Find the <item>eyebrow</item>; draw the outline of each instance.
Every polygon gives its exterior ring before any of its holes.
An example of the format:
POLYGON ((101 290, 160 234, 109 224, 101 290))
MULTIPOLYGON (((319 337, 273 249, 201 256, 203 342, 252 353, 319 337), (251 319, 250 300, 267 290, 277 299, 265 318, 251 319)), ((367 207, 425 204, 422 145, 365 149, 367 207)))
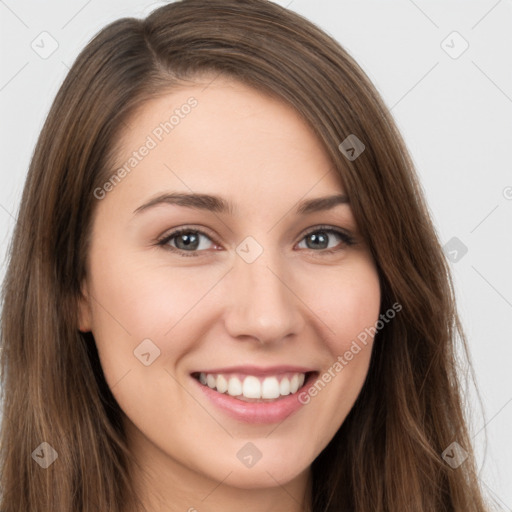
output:
MULTIPOLYGON (((154 198, 138 207, 133 213, 136 214, 150 209, 156 206, 164 204, 176 205, 193 209, 204 210, 220 213, 225 213, 233 215, 236 209, 231 202, 219 196, 195 193, 165 193, 154 198)), ((348 204, 349 200, 347 196, 343 194, 338 194, 329 196, 315 198, 302 201, 296 207, 295 214, 304 215, 322 211, 327 211, 341 204, 348 204)))

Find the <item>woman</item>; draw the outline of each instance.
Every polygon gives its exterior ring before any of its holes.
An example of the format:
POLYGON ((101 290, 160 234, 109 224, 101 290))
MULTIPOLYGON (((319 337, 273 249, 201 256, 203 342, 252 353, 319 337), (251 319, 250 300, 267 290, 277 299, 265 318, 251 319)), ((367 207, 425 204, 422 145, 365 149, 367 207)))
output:
POLYGON ((39 139, 26 182, 4 287, 2 319, 4 417, 2 432, 2 510, 225 511, 243 507, 250 511, 485 511, 463 413, 454 357, 456 335, 465 343, 456 312, 449 273, 404 143, 379 95, 361 69, 334 40, 299 15, 264 0, 187 0, 161 7, 144 19, 121 19, 102 30, 81 52, 57 95, 39 139))

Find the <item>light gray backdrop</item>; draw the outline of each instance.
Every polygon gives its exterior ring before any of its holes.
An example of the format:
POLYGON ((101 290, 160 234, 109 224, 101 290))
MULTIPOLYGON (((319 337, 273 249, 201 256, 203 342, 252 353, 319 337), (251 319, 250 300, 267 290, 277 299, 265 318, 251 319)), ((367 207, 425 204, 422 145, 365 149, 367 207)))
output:
MULTIPOLYGON (((510 0, 451 1, 394 1, 278 0, 280 4, 306 16, 333 36, 353 55, 377 86, 403 133, 420 175, 436 226, 453 269, 461 314, 468 336, 473 360, 485 407, 484 417, 476 409, 471 426, 483 487, 508 511, 512 510, 512 445, 510 434, 512 421, 512 338, 510 325, 512 317, 512 169, 510 150, 512 145, 512 4, 510 0)), ((1 32, 0 102, 1 116, 0 215, 0 237, 2 244, 0 279, 5 275, 4 254, 13 229, 30 157, 49 107, 65 75, 78 53, 93 35, 109 22, 124 16, 142 16, 163 2, 132 0, 49 0, 44 2, 23 0, 0 0, 1 32)))

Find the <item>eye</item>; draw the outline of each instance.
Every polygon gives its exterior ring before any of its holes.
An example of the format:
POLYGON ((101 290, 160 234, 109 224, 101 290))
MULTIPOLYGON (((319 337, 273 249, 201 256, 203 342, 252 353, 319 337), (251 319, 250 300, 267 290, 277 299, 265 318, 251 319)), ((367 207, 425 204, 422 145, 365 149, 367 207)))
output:
POLYGON ((180 252, 182 256, 198 256, 197 252, 205 250, 204 244, 201 244, 201 238, 205 238, 211 241, 211 237, 202 231, 190 228, 191 227, 185 227, 174 231, 162 239, 158 241, 158 245, 163 246, 172 251, 180 252), (170 242, 174 242, 175 245, 170 245, 170 242))
POLYGON ((302 240, 305 240, 307 245, 306 249, 314 250, 316 252, 320 252, 316 249, 322 249, 322 253, 333 253, 341 250, 347 246, 355 245, 355 239, 349 234, 339 229, 336 229, 329 226, 317 226, 311 230, 304 236, 302 240), (338 243, 334 245, 330 245, 330 243, 334 238, 338 238, 338 243), (341 241, 341 248, 340 245, 340 239, 341 241))
MULTIPOLYGON (((202 239, 206 239, 215 244, 211 236, 200 230, 189 227, 183 227, 172 232, 158 241, 157 245, 177 253, 182 257, 197 256, 208 249, 208 242, 202 244, 202 239)), ((346 232, 329 226, 317 226, 304 235, 300 243, 305 240, 307 245, 306 249, 328 254, 337 252, 347 247, 355 244, 354 238, 346 232), (337 238, 338 242, 333 246, 329 243, 337 238)))

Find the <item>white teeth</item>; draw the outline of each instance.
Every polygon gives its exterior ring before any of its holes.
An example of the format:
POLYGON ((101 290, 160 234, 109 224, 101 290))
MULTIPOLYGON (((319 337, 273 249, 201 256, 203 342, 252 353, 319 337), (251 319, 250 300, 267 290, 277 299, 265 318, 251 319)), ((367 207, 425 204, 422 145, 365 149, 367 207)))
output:
POLYGON ((230 377, 227 391, 230 396, 238 396, 242 394, 242 384, 238 378, 236 377, 230 377))
POLYGON ((290 390, 292 394, 296 392, 298 390, 299 386, 299 381, 298 376, 296 373, 292 378, 290 382, 290 390))
POLYGON ((288 374, 284 376, 279 380, 277 376, 272 376, 261 378, 254 376, 247 376, 241 380, 236 376, 199 373, 199 380, 202 384, 216 390, 220 393, 226 393, 234 397, 241 396, 251 399, 274 399, 291 394, 296 393, 298 389, 302 387, 305 381, 305 373, 300 373, 288 374))
POLYGON ((288 378, 286 377, 284 378, 283 378, 280 384, 280 394, 285 396, 289 394, 290 394, 290 382, 288 378))
POLYGON ((268 377, 264 379, 262 386, 262 398, 267 399, 271 399, 280 397, 280 385, 276 377, 268 377))
POLYGON ((216 380, 214 376, 210 374, 208 374, 207 377, 207 383, 208 387, 213 388, 217 387, 216 386, 216 380))
POLYGON ((217 378, 216 385, 217 391, 221 393, 225 393, 228 389, 228 382, 223 375, 218 375, 217 378))
POLYGON ((243 385, 243 389, 242 393, 245 397, 250 398, 261 398, 261 386, 260 382, 258 378, 253 376, 249 376, 244 379, 243 385))

